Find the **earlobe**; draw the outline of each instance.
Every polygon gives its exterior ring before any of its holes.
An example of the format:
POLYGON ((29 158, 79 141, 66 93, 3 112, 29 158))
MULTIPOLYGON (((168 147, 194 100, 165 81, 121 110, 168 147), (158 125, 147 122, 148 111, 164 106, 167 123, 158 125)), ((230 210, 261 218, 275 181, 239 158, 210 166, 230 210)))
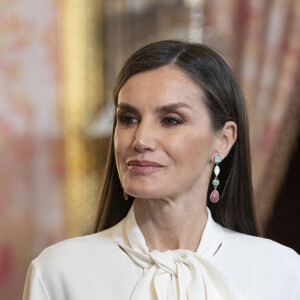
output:
POLYGON ((222 159, 223 160, 228 154, 235 142, 237 137, 237 127, 236 123, 232 121, 228 121, 220 131, 218 135, 219 139, 218 148, 218 155, 221 155, 222 159))

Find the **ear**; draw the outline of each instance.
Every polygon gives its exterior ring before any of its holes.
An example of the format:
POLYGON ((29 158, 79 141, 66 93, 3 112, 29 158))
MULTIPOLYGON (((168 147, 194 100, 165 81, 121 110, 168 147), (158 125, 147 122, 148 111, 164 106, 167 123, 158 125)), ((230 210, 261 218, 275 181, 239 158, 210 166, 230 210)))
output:
POLYGON ((237 125, 236 123, 232 121, 227 121, 224 126, 217 134, 217 144, 216 151, 215 155, 220 155, 222 160, 227 156, 230 150, 234 144, 236 140, 237 136, 237 125))

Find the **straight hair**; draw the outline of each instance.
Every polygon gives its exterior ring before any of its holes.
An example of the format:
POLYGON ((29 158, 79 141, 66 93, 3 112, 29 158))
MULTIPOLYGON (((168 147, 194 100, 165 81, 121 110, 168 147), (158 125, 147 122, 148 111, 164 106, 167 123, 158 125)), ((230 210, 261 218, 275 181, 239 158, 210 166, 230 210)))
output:
MULTIPOLYGON (((204 93, 204 102, 210 117, 213 130, 217 131, 223 128, 227 121, 234 121, 237 125, 237 139, 226 158, 219 164, 221 171, 219 175, 220 183, 219 189, 220 193, 220 201, 216 203, 209 202, 209 196, 213 189, 213 185, 208 186, 207 204, 215 221, 222 226, 231 230, 251 235, 258 235, 253 206, 253 197, 248 120, 245 104, 242 93, 232 71, 222 57, 209 47, 198 43, 190 43, 172 40, 154 42, 142 48, 136 52, 127 60, 116 79, 113 95, 115 107, 117 106, 119 92, 127 80, 135 74, 152 70, 168 65, 178 69, 185 74, 199 86, 204 93)), ((129 196, 128 202, 123 199, 123 189, 121 185, 116 165, 114 147, 114 136, 116 125, 116 116, 115 114, 108 154, 105 175, 98 211, 95 223, 94 232, 105 230, 120 222, 127 214, 135 198, 129 196)), ((210 182, 215 178, 212 173, 210 182)))

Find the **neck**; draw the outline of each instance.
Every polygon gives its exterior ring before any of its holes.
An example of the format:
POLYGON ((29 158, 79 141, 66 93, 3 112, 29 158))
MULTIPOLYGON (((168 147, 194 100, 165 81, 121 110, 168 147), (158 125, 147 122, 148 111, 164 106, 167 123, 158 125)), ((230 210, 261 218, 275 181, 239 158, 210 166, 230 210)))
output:
POLYGON ((208 215, 207 216, 206 201, 199 201, 199 199, 190 199, 190 201, 179 201, 160 199, 141 199, 137 198, 134 202, 134 207, 136 219, 146 241, 149 251, 155 250, 162 251, 180 249, 187 249, 195 252, 197 249, 201 239, 206 223, 208 215))

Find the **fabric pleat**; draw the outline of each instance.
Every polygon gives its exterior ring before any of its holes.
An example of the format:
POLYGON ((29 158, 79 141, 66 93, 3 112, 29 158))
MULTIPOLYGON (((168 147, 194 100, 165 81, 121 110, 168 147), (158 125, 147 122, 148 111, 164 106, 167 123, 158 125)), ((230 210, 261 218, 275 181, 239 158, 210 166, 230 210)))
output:
MULTIPOLYGON (((115 233, 115 241, 124 252, 139 266, 143 269, 143 275, 137 283, 131 297, 132 300, 172 300, 176 299, 181 300, 236 300, 242 300, 243 298, 234 287, 220 271, 209 261, 219 249, 222 242, 220 235, 211 239, 209 238, 210 232, 207 224, 197 251, 195 252, 183 249, 174 250, 170 250, 162 252, 155 250, 149 252, 144 238, 136 222, 133 206, 127 215, 125 223, 125 228, 119 230, 119 235, 115 233), (121 232, 127 236, 120 238, 121 232)), ((211 216, 209 211, 209 221, 211 224, 211 216)))

